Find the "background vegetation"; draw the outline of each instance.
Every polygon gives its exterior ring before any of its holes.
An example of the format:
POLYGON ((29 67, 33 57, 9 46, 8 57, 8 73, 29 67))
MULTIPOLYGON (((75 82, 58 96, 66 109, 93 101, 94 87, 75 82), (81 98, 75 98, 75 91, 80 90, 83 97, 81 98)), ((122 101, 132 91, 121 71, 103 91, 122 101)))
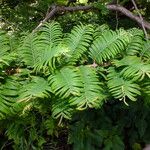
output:
POLYGON ((150 143, 150 49, 149 31, 142 27, 133 20, 124 16, 121 12, 108 10, 107 5, 120 5, 126 8, 135 15, 142 14, 143 18, 148 21, 150 20, 150 2, 145 0, 136 0, 137 10, 131 1, 127 0, 109 1, 110 0, 93 1, 80 1, 68 4, 68 1, 62 0, 53 1, 51 0, 13 0, 2 0, 0 4, 1 10, 0 19, 0 106, 0 146, 1 150, 11 149, 18 150, 54 150, 96 150, 100 149, 107 150, 142 150, 144 146, 150 143), (91 10, 71 12, 60 11, 37 29, 39 25, 56 6, 77 7, 92 6, 95 10, 91 10))

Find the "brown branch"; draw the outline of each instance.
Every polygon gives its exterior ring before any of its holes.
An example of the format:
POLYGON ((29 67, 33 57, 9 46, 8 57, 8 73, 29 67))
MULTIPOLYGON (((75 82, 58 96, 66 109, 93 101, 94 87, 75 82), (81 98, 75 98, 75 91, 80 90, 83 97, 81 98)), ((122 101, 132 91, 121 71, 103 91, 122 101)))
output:
POLYGON ((135 9, 137 12, 142 23, 143 24, 141 24, 145 35, 146 39, 148 39, 148 35, 143 22, 143 18, 140 12, 139 11, 138 7, 137 6, 137 5, 134 0, 131 0, 135 8, 135 9))
MULTIPOLYGON (((47 14, 43 21, 41 21, 39 25, 33 30, 33 32, 39 29, 43 24, 44 23, 46 22, 53 17, 58 13, 61 12, 61 13, 66 12, 82 11, 92 10, 95 11, 93 10, 98 10, 98 9, 90 5, 86 6, 80 6, 70 7, 60 6, 56 6, 52 7, 51 11, 47 14)), ((133 20, 140 24, 142 27, 142 23, 144 27, 148 29, 150 29, 150 23, 144 20, 141 21, 140 17, 139 17, 135 15, 131 12, 125 8, 119 5, 108 5, 106 6, 108 10, 121 12, 123 14, 133 20)))
MULTIPOLYGON (((52 7, 50 12, 46 14, 46 16, 40 23, 33 31, 34 32, 40 28, 43 24, 44 23, 48 21, 50 19, 51 19, 59 12, 63 13, 64 12, 68 12, 81 11, 85 11, 93 9, 93 7, 89 5, 90 6, 80 6, 72 7, 58 6, 54 6, 52 7)), ((49 8, 48 8, 49 10, 51 9, 49 8)))
MULTIPOLYGON (((142 25, 142 21, 141 21, 140 17, 139 17, 135 15, 131 12, 125 8, 119 5, 107 5, 107 8, 110 10, 115 11, 119 11, 120 12, 131 19, 135 21, 141 25, 142 25)), ((150 23, 144 20, 143 19, 143 24, 145 28, 150 29, 150 23)))

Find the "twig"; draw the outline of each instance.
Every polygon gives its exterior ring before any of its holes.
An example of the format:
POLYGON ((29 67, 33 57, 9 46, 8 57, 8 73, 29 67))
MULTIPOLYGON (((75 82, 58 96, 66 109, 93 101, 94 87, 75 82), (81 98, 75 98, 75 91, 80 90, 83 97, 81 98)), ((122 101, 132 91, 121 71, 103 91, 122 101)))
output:
POLYGON ((146 40, 148 40, 148 35, 146 29, 144 25, 143 18, 140 12, 139 11, 139 10, 134 0, 131 0, 138 14, 141 21, 141 25, 143 29, 145 36, 146 40))
POLYGON ((50 19, 57 13, 57 9, 56 6, 52 6, 54 7, 49 7, 47 11, 46 16, 40 23, 32 32, 34 32, 40 28, 43 24, 44 23, 48 21, 50 19), (51 12, 50 10, 51 8, 51 12))
MULTIPOLYGON (((141 19, 137 16, 135 15, 131 12, 125 8, 119 5, 109 5, 105 6, 110 10, 115 11, 121 12, 121 13, 130 18, 130 19, 135 21, 141 25, 142 24, 141 19)), ((143 19, 143 23, 144 27, 150 30, 150 23, 144 20, 143 19)))
MULTIPOLYGON (((40 28, 43 24, 44 23, 48 21, 48 20, 53 18, 57 13, 62 12, 60 13, 64 12, 68 12, 81 11, 86 11, 91 10, 93 11, 98 10, 98 9, 90 5, 86 5, 88 6, 78 6, 70 7, 60 6, 56 6, 52 7, 51 11, 46 15, 46 16, 40 23, 33 31, 34 32, 40 28)), ((125 8, 119 5, 106 5, 106 6, 108 10, 120 12, 126 16, 130 18, 130 19, 135 21, 141 25, 145 28, 149 29, 150 31, 150 23, 146 21, 135 15, 131 12, 125 8)))
MULTIPOLYGON (((119 23, 118 15, 118 11, 116 11, 116 31, 118 29, 119 23)), ((117 1, 117 6, 118 4, 118 0, 117 1)))

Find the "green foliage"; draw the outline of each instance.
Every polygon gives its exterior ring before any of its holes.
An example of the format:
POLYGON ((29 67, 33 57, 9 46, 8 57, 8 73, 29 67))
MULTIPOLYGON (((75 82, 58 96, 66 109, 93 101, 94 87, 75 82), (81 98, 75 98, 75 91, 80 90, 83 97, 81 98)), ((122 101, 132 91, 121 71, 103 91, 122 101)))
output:
POLYGON ((142 56, 143 56, 145 60, 149 62, 150 61, 149 57, 150 59, 150 41, 146 41, 145 43, 144 41, 144 45, 142 49, 142 56))
POLYGON ((122 30, 117 31, 113 31, 109 30, 109 31, 104 32, 100 37, 95 40, 91 46, 90 53, 91 58, 97 62, 99 64, 112 58, 115 58, 116 55, 125 50, 125 48, 129 42, 129 39, 130 37, 126 31, 122 30))
POLYGON ((139 85, 133 82, 131 81, 133 80, 126 80, 122 77, 118 74, 120 73, 116 73, 115 70, 110 68, 108 76, 108 86, 110 90, 110 91, 115 98, 121 100, 122 100, 128 105, 126 102, 126 97, 133 101, 137 100, 136 99, 136 96, 139 95, 140 95, 140 89, 139 85))
POLYGON ((104 96, 99 92, 103 90, 102 89, 98 80, 98 78, 94 69, 89 67, 84 67, 82 66, 78 68, 63 68, 55 75, 50 76, 50 78, 49 79, 53 90, 56 95, 58 95, 62 98, 67 98, 71 99, 69 101, 71 105, 77 105, 77 109, 85 109, 88 107, 96 107, 100 106, 104 96))
POLYGON ((80 66, 82 67, 79 68, 81 81, 80 84, 82 88, 80 93, 81 93, 79 97, 77 96, 71 99, 70 101, 71 105, 77 105, 77 109, 82 110, 82 109, 91 108, 96 108, 102 105, 104 99, 102 87, 100 87, 100 83, 97 76, 96 75, 95 69, 87 67, 80 66))
POLYGON ((62 34, 61 29, 59 24, 52 22, 54 23, 48 24, 50 25, 46 24, 45 25, 40 31, 39 35, 35 35, 31 33, 28 37, 26 37, 23 44, 21 48, 20 47, 21 54, 23 57, 24 62, 29 66, 34 67, 36 71, 40 71, 41 69, 45 70, 47 69, 46 67, 48 66, 52 68, 55 67, 55 62, 58 58, 58 56, 60 56, 67 52, 67 51, 64 46, 60 43, 62 34))
POLYGON ((10 40, 8 36, 7 34, 6 36, 6 33, 0 30, 0 45, 1 49, 0 54, 0 69, 3 68, 4 65, 9 65, 9 64, 13 59, 13 55, 15 55, 15 53, 13 54, 11 53, 11 49, 10 40))
POLYGON ((136 56, 127 56, 120 60, 114 61, 114 63, 117 67, 121 67, 124 66, 124 67, 121 72, 122 75, 126 78, 130 78, 136 81, 137 80, 143 80, 146 74, 149 78, 150 76, 150 64, 148 64, 144 62, 142 62, 140 58, 136 56), (136 77, 135 75, 136 73, 136 77))
POLYGON ((130 29, 131 35, 131 41, 128 46, 126 50, 128 56, 129 55, 136 55, 137 54, 142 50, 143 46, 144 43, 142 42, 144 37, 143 36, 143 32, 140 30, 136 29, 132 29, 131 31, 130 29))
POLYGON ((49 77, 50 84, 52 88, 52 89, 56 95, 58 95, 63 98, 68 98, 70 95, 77 96, 80 94, 81 82, 81 80, 79 75, 78 70, 77 68, 69 67, 65 67, 58 71, 54 74, 49 77))
POLYGON ((43 24, 40 30, 26 35, 16 42, 10 42, 10 36, 1 31, 0 34, 1 45, 0 60, 0 120, 1 128, 8 140, 13 141, 13 148, 17 150, 24 149, 42 149, 43 145, 49 141, 53 142, 56 138, 61 136, 60 130, 65 127, 69 132, 68 141, 72 146, 74 150, 95 150, 99 149, 110 150, 120 150, 125 149, 126 143, 129 150, 135 144, 146 143, 150 138, 148 134, 149 128, 150 118, 146 118, 149 114, 150 83, 149 82, 150 75, 149 52, 149 41, 144 40, 142 31, 136 29, 128 30, 121 29, 114 31, 110 30, 106 24, 98 27, 94 25, 85 25, 81 24, 74 27, 70 33, 63 33, 60 24, 55 22, 43 24), (141 117, 133 117, 141 111, 141 117), (18 47, 15 51, 13 47, 18 47), (121 99, 124 103, 120 102, 121 99))
POLYGON ((1 102, 0 109, 0 118, 2 119, 6 117, 7 115, 11 115, 13 112, 12 110, 16 101, 16 97, 18 96, 18 91, 20 87, 19 83, 15 81, 15 77, 12 81, 12 79, 7 79, 5 83, 6 84, 0 84, 1 85, 0 90, 1 95, 0 96, 0 104, 1 102))
POLYGON ((35 76, 31 77, 32 78, 29 82, 28 84, 28 82, 22 86, 22 88, 19 92, 19 101, 26 101, 36 98, 42 98, 49 97, 50 95, 49 91, 50 93, 51 91, 51 87, 49 86, 47 81, 41 77, 35 77, 37 76, 33 77, 35 76))
POLYGON ((92 35, 94 31, 92 26, 90 25, 84 25, 80 24, 82 25, 75 26, 71 32, 66 38, 66 44, 70 51, 69 55, 71 56, 68 61, 69 61, 70 64, 72 64, 80 59, 83 54, 87 51, 87 49, 89 46, 92 39, 92 35))

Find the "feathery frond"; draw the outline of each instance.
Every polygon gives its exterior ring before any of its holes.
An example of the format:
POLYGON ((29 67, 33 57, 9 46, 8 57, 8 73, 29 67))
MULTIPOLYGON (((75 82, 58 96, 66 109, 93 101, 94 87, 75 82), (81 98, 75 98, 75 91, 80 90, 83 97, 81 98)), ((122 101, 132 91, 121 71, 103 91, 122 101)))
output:
POLYGON ((8 115, 10 116, 13 113, 12 110, 13 105, 16 103, 16 99, 17 99, 19 93, 18 92, 20 85, 18 82, 13 80, 13 78, 11 79, 12 78, 8 79, 7 79, 5 83, 6 84, 0 84, 0 120, 4 118, 8 115))
MULTIPOLYGON (((148 94, 149 99, 150 97, 150 81, 149 80, 147 81, 145 83, 144 82, 142 86, 142 90, 147 96, 148 94)), ((149 100, 149 102, 150 102, 150 101, 149 100)))
POLYGON ((95 27, 93 35, 93 38, 96 39, 100 37, 101 35, 102 37, 102 35, 106 30, 106 32, 109 30, 109 26, 107 24, 103 24, 103 25, 96 27, 95 27))
POLYGON ((23 87, 22 88, 19 92, 20 94, 18 99, 20 99, 17 101, 21 102, 24 101, 28 101, 35 98, 41 98, 48 97, 50 96, 51 88, 48 83, 45 79, 41 77, 33 76, 31 81, 27 83, 24 83, 23 87))
POLYGON ((71 119, 72 114, 73 110, 69 104, 67 100, 63 99, 59 99, 57 100, 56 100, 52 106, 52 116, 57 119, 60 118, 59 124, 61 124, 61 122, 63 118, 70 119, 71 119))
POLYGON ((55 63, 55 57, 61 56, 62 54, 66 53, 66 50, 68 53, 68 49, 61 43, 62 39, 62 30, 59 24, 54 22, 53 22, 49 24, 47 23, 42 27, 39 33, 40 34, 33 34, 33 33, 26 37, 22 46, 20 50, 23 58, 23 60, 28 66, 35 67, 33 68, 37 71, 39 71, 42 69, 46 70, 44 69, 48 66, 52 67, 55 63))
POLYGON ((62 29, 59 23, 55 22, 50 22, 52 23, 45 23, 40 30, 40 34, 41 32, 39 39, 39 41, 43 44, 45 44, 45 46, 48 45, 56 45, 60 43, 62 39, 62 34, 63 36, 62 32, 62 29))
POLYGON ((42 50, 39 49, 39 55, 37 59, 37 63, 34 66, 35 70, 38 71, 43 70, 45 73, 45 71, 47 68, 51 70, 51 71, 55 69, 56 69, 56 63, 60 64, 60 58, 62 58, 62 57, 67 55, 69 51, 68 47, 63 43, 61 43, 52 47, 51 46, 50 44, 47 48, 48 49, 42 50))
POLYGON ((0 32, 0 49, 1 47, 0 54, 0 68, 2 68, 4 64, 5 65, 9 65, 9 61, 10 63, 13 59, 13 56, 10 52, 10 45, 9 38, 6 34, 5 32, 1 31, 0 32))
POLYGON ((122 76, 121 78, 120 74, 115 71, 114 68, 109 68, 108 81, 108 86, 109 90, 116 99, 122 100, 128 105, 126 102, 126 98, 131 99, 129 100, 135 101, 137 96, 140 95, 140 89, 139 85, 135 83, 130 80, 125 80, 122 76))
POLYGON ((135 55, 141 53, 141 51, 143 47, 144 42, 143 39, 144 38, 143 33, 141 30, 136 30, 136 29, 129 32, 129 33, 133 34, 131 36, 130 42, 127 47, 126 50, 127 55, 135 55))
POLYGON ((79 68, 79 72, 81 80, 80 86, 82 86, 81 91, 80 89, 81 93, 80 96, 78 96, 71 98, 69 102, 70 102, 71 105, 77 105, 77 109, 81 110, 84 109, 88 108, 88 107, 92 108, 99 107, 103 104, 104 98, 103 91, 100 85, 101 85, 100 81, 98 80, 98 76, 96 74, 96 70, 93 68, 86 66, 82 66, 80 67, 79 68))
POLYGON ((150 64, 145 64, 147 63, 142 62, 140 58, 136 56, 127 56, 125 57, 121 60, 115 60, 114 63, 117 67, 122 67, 120 66, 124 67, 121 72, 121 73, 125 78, 129 78, 135 80, 143 80, 146 74, 150 79, 150 64))
POLYGON ((84 66, 80 66, 82 67, 67 67, 63 68, 59 71, 56 72, 56 74, 52 75, 49 77, 50 83, 55 94, 58 95, 63 98, 67 98, 71 99, 69 101, 70 105, 76 105, 77 107, 77 109, 85 109, 88 107, 98 107, 102 105, 104 97, 100 83, 96 74, 96 70, 93 68, 88 67, 84 66))
POLYGON ((0 94, 0 120, 4 119, 5 117, 6 119, 6 115, 10 114, 10 109, 12 102, 9 100, 4 99, 0 94))
POLYGON ((37 62, 37 58, 39 54, 38 47, 37 48, 38 36, 37 38, 35 34, 30 34, 26 37, 25 37, 22 45, 19 49, 19 52, 22 58, 23 58, 23 62, 30 67, 34 67, 34 66, 37 62))
POLYGON ((71 32, 72 33, 68 34, 67 38, 65 40, 66 44, 68 47, 70 51, 69 53, 70 57, 67 61, 68 61, 69 64, 73 64, 79 60, 82 55, 86 52, 92 39, 92 35, 94 31, 92 25, 85 25, 81 24, 79 25, 74 27, 71 32))
POLYGON ((100 64, 104 61, 106 61, 112 58, 113 58, 119 53, 123 51, 129 42, 129 34, 125 31, 123 30, 113 31, 110 30, 105 32, 100 37, 95 40, 91 46, 90 51, 89 53, 91 58, 95 61, 96 61, 96 63, 100 64))
POLYGON ((145 40, 144 45, 141 52, 141 56, 144 57, 145 60, 149 62, 150 62, 150 41, 146 41, 145 40))
POLYGON ((60 70, 61 71, 55 71, 57 72, 49 77, 50 84, 52 88, 52 89, 56 95, 58 95, 63 98, 66 98, 70 96, 76 96, 80 94, 81 82, 80 76, 78 72, 78 69, 74 67, 65 67, 60 70))
POLYGON ((40 35, 37 43, 38 49, 38 53, 37 62, 34 66, 34 67, 36 71, 41 71, 39 70, 43 69, 44 73, 47 68, 47 67, 52 70, 55 66, 56 62, 58 62, 59 58, 64 55, 69 51, 67 47, 62 41, 62 30, 59 23, 54 22, 50 22, 52 23, 47 23, 42 27, 40 31, 40 35))

